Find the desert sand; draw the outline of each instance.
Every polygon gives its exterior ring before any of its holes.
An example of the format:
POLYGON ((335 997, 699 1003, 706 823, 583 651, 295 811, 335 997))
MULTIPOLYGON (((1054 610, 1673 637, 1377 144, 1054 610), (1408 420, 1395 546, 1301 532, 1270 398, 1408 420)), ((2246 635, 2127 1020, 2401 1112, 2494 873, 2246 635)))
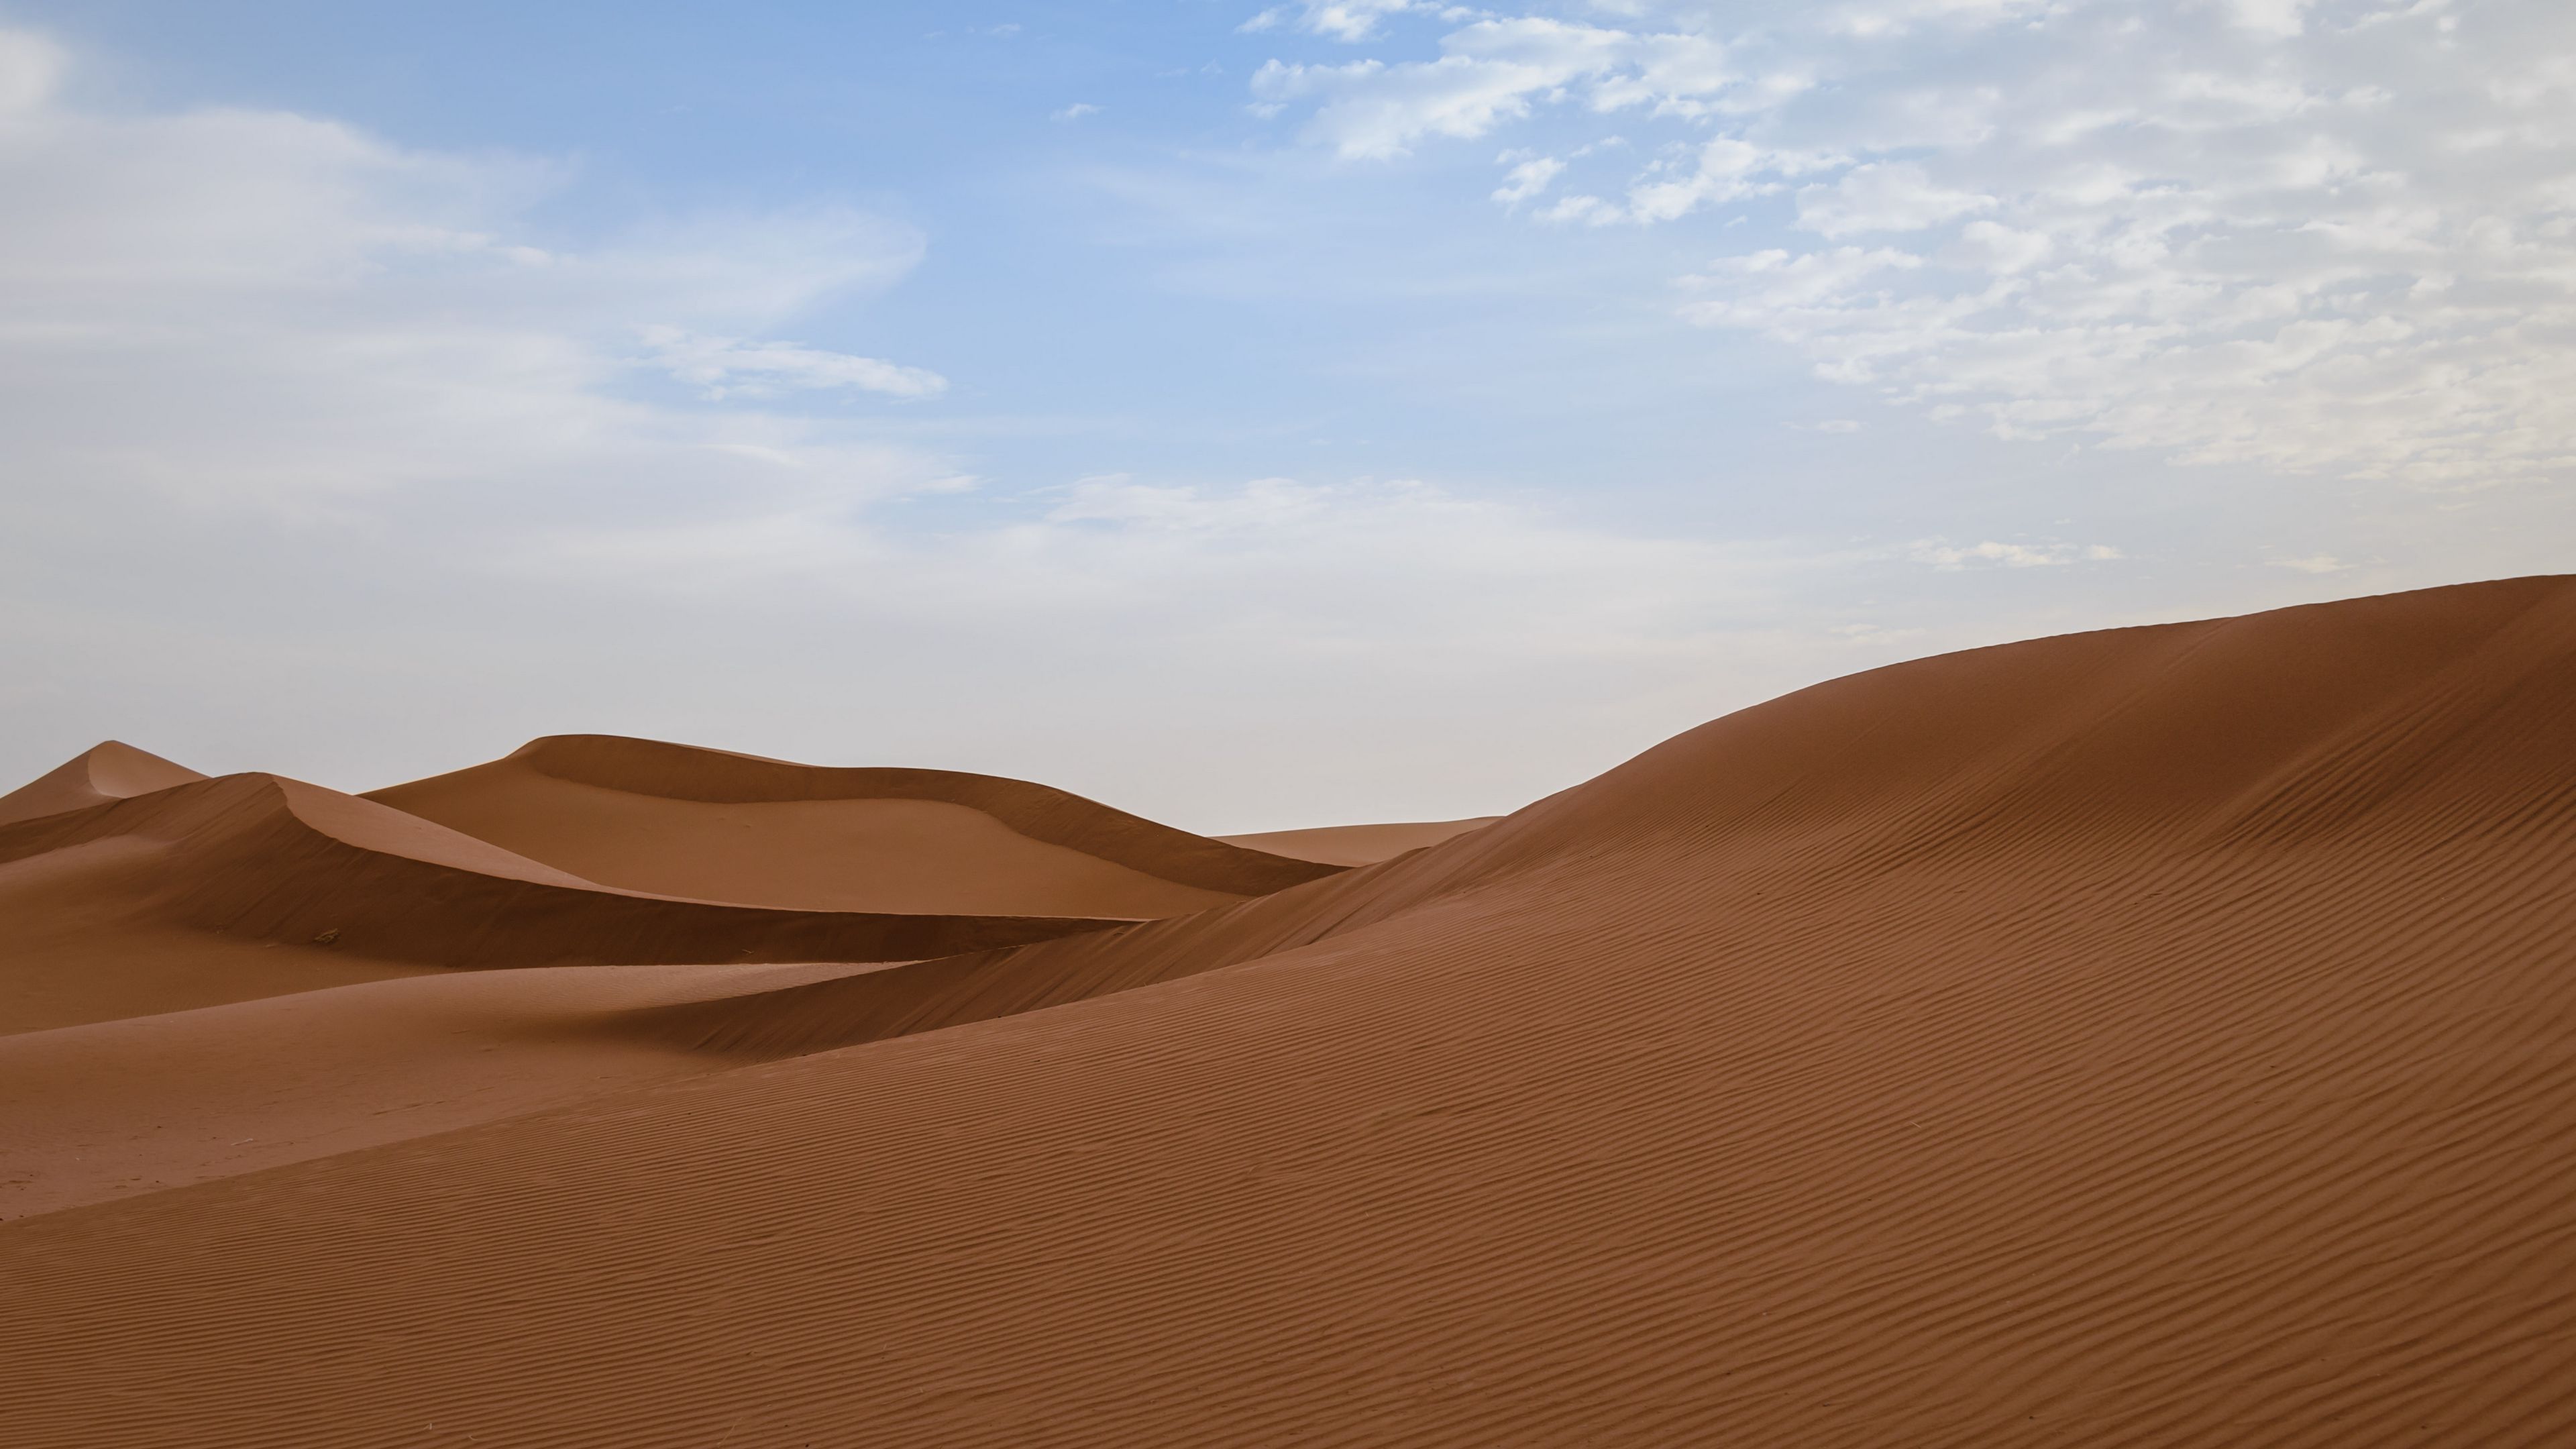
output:
POLYGON ((1309 861, 1346 866, 1374 864, 1400 854, 1433 845, 1493 823, 1502 817, 1478 817, 1460 820, 1432 822, 1397 822, 1297 829, 1222 836, 1229 843, 1309 861))
POLYGON ((2576 646, 2576 579, 2537 577, 1973 650, 1841 678, 1720 719, 1498 821, 1203 839, 1035 785, 935 772, 826 770, 604 736, 540 741, 496 763, 356 798, 273 776, 128 776, 75 761, 0 838, 7 1022, 0 1022, 0 1419, 12 1444, 291 1444, 2561 1444, 2576 1439, 2576 646))
POLYGON ((203 774, 121 742, 105 741, 44 775, 0 797, 0 825, 92 806, 207 778, 203 774))
POLYGON ((370 793, 369 798, 604 884, 658 893, 800 909, 1144 919, 1225 905, 1328 874, 1305 857, 1210 841, 1035 783, 932 770, 827 769, 642 740, 590 736, 541 738, 498 762, 370 793))

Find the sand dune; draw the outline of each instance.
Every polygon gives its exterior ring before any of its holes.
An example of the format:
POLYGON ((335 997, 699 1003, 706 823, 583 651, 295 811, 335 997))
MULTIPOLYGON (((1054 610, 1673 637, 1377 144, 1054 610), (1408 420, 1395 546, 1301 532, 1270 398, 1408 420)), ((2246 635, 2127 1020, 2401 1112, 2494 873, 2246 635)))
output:
POLYGON ((787 908, 888 912, 1153 918, 1225 904, 1327 874, 1313 863, 1211 841, 1031 782, 934 770, 824 768, 659 742, 602 736, 540 738, 500 761, 371 793, 366 797, 594 880, 637 890, 787 908))
POLYGON ((1494 822, 1501 817, 1479 817, 1453 821, 1385 823, 1299 829, 1215 837, 1245 847, 1303 860, 1346 866, 1370 865, 1409 851, 1433 845, 1494 822))
POLYGON ((302 980, 316 949, 393 968, 483 969, 564 964, 913 959, 1097 928, 1107 922, 1065 917, 789 910, 660 896, 601 885, 375 802, 267 774, 244 774, 205 780, 0 828, 0 896, 21 902, 1 1006, 28 1013, 0 1027, 20 1030, 236 1000, 351 980, 337 968, 302 980), (237 959, 243 948, 286 952, 269 971, 203 970, 188 988, 155 1002, 208 936, 222 944, 216 956, 237 959))
POLYGON ((849 972, 852 966, 763 964, 544 968, 428 974, 337 990, 319 990, 0 1038, 0 1219, 241 1173, 517 1115, 615 1087, 722 1069, 725 1061, 658 1043, 649 1034, 601 1029, 648 1008, 849 972))
POLYGON ((103 742, 35 780, 0 797, 0 825, 88 807, 208 778, 200 773, 112 739, 103 742))
MULTIPOLYGON (((1838 680, 1717 721, 1488 827, 1373 865, 1188 916, 819 979, 746 976, 684 992, 665 976, 527 1013, 563 1054, 732 1064, 463 1128, 29 1217, 0 1228, 14 1312, 0 1318, 0 1416, 22 1443, 1082 1444, 2563 1444, 2576 1436, 2576 985, 2576 579, 2528 579, 1971 651, 1838 680)), ((169 1019, 210 1063, 230 1034, 297 1036, 266 1003, 169 1019)), ((122 1024, 27 1038, 26 1056, 133 1062, 122 1024)), ((297 999, 355 1024, 426 984, 402 980, 297 999)), ((520 1059, 530 1103, 568 1086, 567 1055, 520 1059)), ((520 1007, 482 1001, 470 1029, 510 1035, 520 1007)), ((137 1130, 104 1107, 51 1140, 137 1130)))

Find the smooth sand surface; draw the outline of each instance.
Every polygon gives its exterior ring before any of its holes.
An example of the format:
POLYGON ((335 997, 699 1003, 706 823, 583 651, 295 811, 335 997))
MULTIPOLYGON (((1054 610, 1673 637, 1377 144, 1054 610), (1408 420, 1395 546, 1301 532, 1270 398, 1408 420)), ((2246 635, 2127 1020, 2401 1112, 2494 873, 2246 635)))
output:
POLYGON ((373 801, 270 775, 244 774, 204 780, 0 828, 0 893, 19 902, 12 933, 0 942, 0 1007, 24 1012, 16 1021, 0 1015, 0 1030, 73 1024, 401 974, 420 968, 487 969, 559 965, 910 960, 1097 929, 1112 922, 1066 917, 792 910, 663 896, 602 885, 373 801), (190 975, 180 932, 216 942, 189 986, 155 1009, 148 1004, 152 985, 190 975), (241 960, 246 949, 266 952, 261 969, 229 973, 216 963, 241 960), (355 972, 336 964, 307 974, 316 959, 374 963, 355 972))
POLYGON ((366 957, 304 942, 251 939, 176 924, 164 918, 160 901, 173 875, 171 844, 132 836, 99 839, 0 863, 0 1009, 0 1035, 187 1009, 298 991, 421 974, 438 968, 366 957))
POLYGON ((1198 911, 1329 874, 1315 863, 1197 837, 1049 787, 993 777, 932 770, 834 769, 621 737, 561 736, 540 739, 500 761, 371 793, 368 798, 605 884, 658 893, 790 908, 856 911, 1145 919, 1198 911))
MULTIPOLYGON (((1018 834, 982 811, 941 801, 886 799, 733 803, 662 799, 539 775, 494 773, 456 781, 424 808, 451 827, 607 884, 652 892, 789 908, 1149 918, 1237 902, 1246 896, 1196 888, 1018 834)), ((397 790, 380 797, 399 802, 416 797, 397 790)))
POLYGON ((156 1162, 201 1181, 161 1190, 96 1171, 79 1191, 131 1193, 0 1224, 0 1420, 22 1444, 1044 1444, 2555 1445, 2576 1435, 2576 906, 2576 580, 2526 579, 1984 649, 1856 675, 1726 717, 1491 826, 1376 864, 1203 913, 852 973, 780 967, 684 989, 685 969, 490 972, 489 996, 425 1005, 452 975, 14 1038, 6 1059, 51 1097, 11 1128, 48 1144, 135 1141, 175 1093, 126 1081, 84 1097, 79 1074, 222 1074, 329 1035, 310 1080, 154 1128, 200 1144, 156 1162), (478 1088, 462 1048, 510 1063, 491 1079, 513 1114, 367 1146, 356 1123, 419 1073, 422 1126, 478 1088), (331 1155, 234 1172, 207 1134, 256 1117, 331 1155))
POLYGON ((851 965, 550 967, 434 974, 0 1038, 0 1220, 239 1173, 512 1116, 622 1086, 718 1069, 727 1064, 614 1026, 640 1009, 851 972, 851 965))
POLYGON ((1495 822, 1502 817, 1491 816, 1439 822, 1397 822, 1285 830, 1215 837, 1245 847, 1303 860, 1346 866, 1373 864, 1403 853, 1433 845, 1495 822))
POLYGON ((203 774, 123 743, 107 740, 24 786, 0 796, 0 825, 84 808, 206 778, 203 774))

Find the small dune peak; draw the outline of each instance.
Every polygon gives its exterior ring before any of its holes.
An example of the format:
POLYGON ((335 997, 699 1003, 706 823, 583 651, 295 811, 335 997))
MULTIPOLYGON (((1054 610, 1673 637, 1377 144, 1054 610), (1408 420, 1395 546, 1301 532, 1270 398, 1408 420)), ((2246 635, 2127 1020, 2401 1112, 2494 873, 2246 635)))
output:
POLYGON ((91 787, 108 798, 124 798, 210 778, 203 773, 112 738, 99 743, 79 758, 85 763, 91 787))
POLYGON ((0 796, 0 825, 66 812, 203 780, 208 776, 118 740, 104 740, 16 790, 0 796))
POLYGON ((1320 879, 1346 867, 1197 835, 1049 786, 1001 776, 925 768, 820 766, 683 744, 612 735, 552 735, 532 740, 501 760, 370 792, 368 798, 603 883, 653 892, 785 907, 1139 919, 1182 914, 1320 879))

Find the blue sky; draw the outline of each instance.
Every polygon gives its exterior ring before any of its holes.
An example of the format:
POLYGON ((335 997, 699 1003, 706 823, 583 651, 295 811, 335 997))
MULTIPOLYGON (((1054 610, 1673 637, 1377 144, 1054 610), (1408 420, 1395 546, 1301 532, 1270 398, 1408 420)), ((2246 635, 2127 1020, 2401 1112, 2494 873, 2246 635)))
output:
POLYGON ((107 735, 213 770, 263 767, 356 789, 471 762, 552 730, 626 731, 831 763, 913 763, 1029 775, 1201 829, 1244 829, 1510 809, 1725 710, 1855 668, 2008 638, 2567 567, 2576 548, 2576 21, 2552 4, 2264 0, 1838 0, 1823 5, 1247 3, 870 5, 54 4, 0 2, 0 573, 0 770, 24 777, 107 735))

